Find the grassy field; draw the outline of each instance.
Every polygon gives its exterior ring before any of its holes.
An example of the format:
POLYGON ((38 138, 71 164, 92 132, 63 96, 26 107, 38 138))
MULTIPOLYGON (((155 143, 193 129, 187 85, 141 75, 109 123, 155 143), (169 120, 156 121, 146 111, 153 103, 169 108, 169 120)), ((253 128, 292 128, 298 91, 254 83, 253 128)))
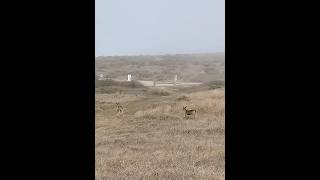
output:
POLYGON ((213 88, 210 84, 206 87, 179 88, 175 87, 162 89, 156 89, 141 87, 140 86, 122 87, 122 91, 118 91, 120 87, 114 91, 103 91, 100 86, 95 88, 100 90, 96 95, 96 138, 95 142, 96 150, 96 180, 139 179, 213 179, 222 180, 225 176, 225 106, 225 97, 223 88, 213 88), (195 119, 184 119, 184 113, 182 109, 184 105, 197 109, 197 115, 195 119), (124 114, 120 116, 116 114, 116 101, 125 107, 124 114))

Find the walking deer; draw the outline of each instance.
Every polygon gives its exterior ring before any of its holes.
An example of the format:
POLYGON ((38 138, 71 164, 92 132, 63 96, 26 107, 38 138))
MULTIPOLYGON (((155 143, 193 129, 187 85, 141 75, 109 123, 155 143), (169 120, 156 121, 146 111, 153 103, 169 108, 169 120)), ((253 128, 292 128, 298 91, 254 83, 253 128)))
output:
POLYGON ((116 103, 117 107, 117 112, 118 116, 119 114, 123 114, 123 110, 124 110, 123 106, 121 106, 118 102, 116 103))
POLYGON ((184 106, 183 109, 185 112, 185 116, 183 117, 187 118, 189 116, 193 115, 194 119, 196 115, 196 110, 194 109, 187 109, 187 106, 184 106))

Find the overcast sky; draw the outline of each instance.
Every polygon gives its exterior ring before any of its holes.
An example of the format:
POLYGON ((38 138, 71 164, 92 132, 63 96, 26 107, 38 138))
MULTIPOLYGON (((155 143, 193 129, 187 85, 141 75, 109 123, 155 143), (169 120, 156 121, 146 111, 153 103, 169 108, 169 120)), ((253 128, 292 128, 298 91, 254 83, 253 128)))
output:
POLYGON ((165 54, 194 53, 224 52, 225 42, 225 0, 95 0, 96 5, 95 10, 95 50, 96 56, 130 55, 165 54))

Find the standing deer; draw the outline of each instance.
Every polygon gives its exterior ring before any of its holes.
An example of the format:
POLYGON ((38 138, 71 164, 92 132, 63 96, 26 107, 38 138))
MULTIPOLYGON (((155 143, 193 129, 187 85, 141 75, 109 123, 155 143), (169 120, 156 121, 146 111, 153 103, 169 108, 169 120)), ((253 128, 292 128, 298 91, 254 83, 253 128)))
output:
POLYGON ((187 106, 184 106, 183 109, 185 112, 185 116, 183 117, 187 118, 187 116, 191 116, 193 113, 195 119, 196 111, 195 109, 187 109, 187 106))
POLYGON ((123 113, 123 108, 124 110, 123 106, 121 106, 118 102, 116 103, 117 107, 117 113, 118 115, 123 113))

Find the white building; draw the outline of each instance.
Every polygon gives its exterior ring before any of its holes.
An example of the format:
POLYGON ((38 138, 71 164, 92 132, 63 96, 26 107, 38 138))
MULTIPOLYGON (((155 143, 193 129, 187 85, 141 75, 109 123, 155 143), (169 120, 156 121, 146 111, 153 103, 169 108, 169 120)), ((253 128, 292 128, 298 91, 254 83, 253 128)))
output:
POLYGON ((98 80, 105 80, 106 79, 103 74, 100 74, 98 80))
POLYGON ((175 75, 174 78, 174 85, 176 85, 177 81, 177 75, 175 75))

